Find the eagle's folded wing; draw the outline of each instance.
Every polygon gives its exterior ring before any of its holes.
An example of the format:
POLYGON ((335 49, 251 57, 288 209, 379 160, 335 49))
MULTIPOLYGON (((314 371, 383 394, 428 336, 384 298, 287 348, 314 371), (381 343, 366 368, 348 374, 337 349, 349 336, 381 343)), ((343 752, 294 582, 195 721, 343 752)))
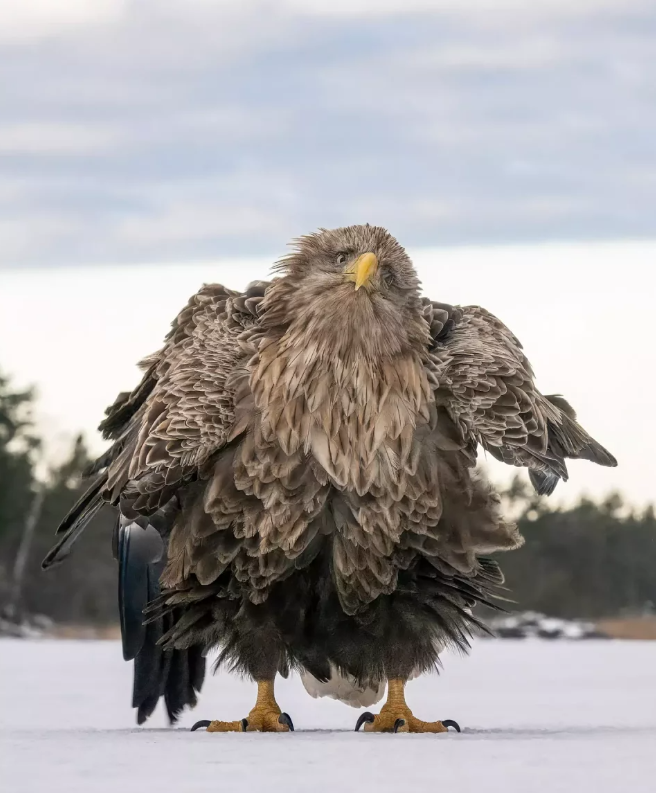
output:
POLYGON ((474 306, 455 308, 426 301, 425 310, 433 338, 429 367, 435 381, 436 403, 444 407, 464 435, 482 446, 497 459, 508 464, 529 467, 531 480, 539 494, 552 493, 559 479, 567 480, 566 458, 586 459, 604 466, 616 466, 616 459, 581 427, 571 406, 561 396, 544 396, 536 387, 532 368, 519 341, 503 323, 485 309, 474 306))
POLYGON ((242 294, 217 285, 206 285, 193 297, 176 319, 162 349, 142 362, 141 366, 145 371, 142 381, 131 393, 122 393, 106 412, 106 418, 100 426, 105 438, 113 440, 113 445, 89 470, 99 477, 62 522, 56 533, 64 535, 43 562, 44 569, 66 558, 78 536, 104 503, 120 504, 124 516, 133 520, 140 515, 153 516, 168 503, 181 483, 195 478, 212 455, 224 446, 245 408, 239 398, 248 401, 249 393, 240 379, 237 364, 253 352, 252 344, 257 333, 258 307, 268 283, 255 282, 242 294))

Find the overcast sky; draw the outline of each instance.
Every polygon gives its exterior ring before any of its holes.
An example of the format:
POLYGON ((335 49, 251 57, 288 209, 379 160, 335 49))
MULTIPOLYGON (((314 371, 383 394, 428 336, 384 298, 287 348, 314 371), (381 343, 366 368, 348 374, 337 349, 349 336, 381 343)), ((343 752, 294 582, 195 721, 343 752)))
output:
POLYGON ((648 0, 179 0, 5 0, 0 6, 0 268, 214 259, 220 255, 270 255, 291 237, 318 227, 367 221, 390 226, 405 243, 415 246, 553 240, 656 237, 656 3, 648 0))
POLYGON ((385 225, 414 254, 427 294, 443 302, 480 303, 501 316, 524 342, 545 392, 563 392, 579 410, 583 423, 620 458, 621 467, 610 472, 579 464, 563 496, 621 488, 638 504, 654 500, 652 447, 656 444, 654 306, 656 280, 656 5, 653 0, 82 0, 5 0, 0 3, 0 369, 39 389, 38 420, 54 455, 81 429, 92 434, 107 404, 137 381, 136 360, 159 346, 173 316, 204 280, 240 287, 265 275, 290 238, 322 227, 367 222, 385 225))

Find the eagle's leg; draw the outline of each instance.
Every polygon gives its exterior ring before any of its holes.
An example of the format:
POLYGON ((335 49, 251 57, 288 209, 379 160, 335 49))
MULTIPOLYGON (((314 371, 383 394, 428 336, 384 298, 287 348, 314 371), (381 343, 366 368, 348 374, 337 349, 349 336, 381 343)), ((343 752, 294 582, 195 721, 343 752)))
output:
POLYGON ((256 704, 247 717, 239 721, 226 722, 222 721, 211 721, 207 726, 207 732, 261 731, 266 732, 286 732, 294 729, 289 715, 283 713, 275 699, 274 692, 274 679, 257 681, 258 689, 256 704))
POLYGON ((447 732, 450 725, 460 732, 458 725, 452 721, 446 721, 426 722, 416 718, 406 703, 404 693, 405 679, 388 679, 388 690, 387 699, 378 716, 366 713, 359 718, 356 730, 364 723, 364 731, 388 732, 437 733, 447 732))

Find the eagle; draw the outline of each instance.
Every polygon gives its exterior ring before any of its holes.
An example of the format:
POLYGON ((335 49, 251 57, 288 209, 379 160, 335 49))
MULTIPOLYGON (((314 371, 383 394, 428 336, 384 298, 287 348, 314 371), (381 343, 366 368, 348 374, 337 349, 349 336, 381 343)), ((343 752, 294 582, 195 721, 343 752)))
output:
POLYGON ((616 459, 584 430, 564 397, 542 395, 518 338, 498 319, 480 306, 451 306, 422 296, 416 271, 405 249, 383 227, 356 225, 302 236, 275 266, 273 280, 252 282, 242 293, 214 284, 203 286, 176 318, 162 348, 140 364, 144 376, 133 391, 119 394, 99 428, 112 445, 87 471, 93 483, 58 527, 59 540, 42 563, 45 569, 63 560, 91 519, 108 503, 119 511, 112 543, 119 568, 119 604, 124 658, 134 661, 133 705, 142 724, 163 697, 171 721, 197 702, 209 650, 218 650, 218 663, 255 681, 258 699, 247 717, 237 721, 205 720, 194 725, 211 731, 293 731, 293 721, 275 701, 274 680, 297 670, 311 696, 331 696, 356 707, 370 707, 388 696, 379 713, 364 712, 356 725, 372 731, 442 733, 459 725, 451 720, 421 721, 406 705, 405 682, 435 668, 445 646, 467 651, 472 634, 483 626, 474 607, 497 605, 504 578, 492 553, 518 548, 523 541, 516 526, 503 516, 499 497, 476 466, 479 449, 509 465, 526 467, 537 494, 548 495, 567 474, 566 459, 585 459, 604 466, 616 466, 616 459))

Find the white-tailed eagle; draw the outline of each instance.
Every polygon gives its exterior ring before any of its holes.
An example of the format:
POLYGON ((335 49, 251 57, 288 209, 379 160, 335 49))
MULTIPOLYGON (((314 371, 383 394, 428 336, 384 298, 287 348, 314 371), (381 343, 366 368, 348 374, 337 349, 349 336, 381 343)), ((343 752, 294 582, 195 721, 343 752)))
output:
POLYGON ((206 651, 218 647, 220 660, 258 683, 258 702, 245 720, 201 722, 211 731, 293 729, 273 697, 274 678, 296 668, 312 695, 331 695, 358 706, 377 702, 388 683, 388 698, 379 715, 365 714, 366 729, 444 732, 450 721, 420 722, 404 702, 405 681, 434 667, 445 644, 467 648, 476 604, 491 604, 503 576, 490 554, 522 544, 516 527, 502 516, 498 497, 474 468, 479 447, 507 464, 527 467, 536 492, 547 495, 567 475, 566 458, 582 458, 608 467, 616 460, 578 424, 573 410, 562 397, 541 395, 519 341, 498 319, 480 307, 454 307, 422 297, 414 267, 402 246, 385 229, 366 225, 324 231, 301 238, 272 281, 252 283, 242 294, 217 285, 204 285, 177 317, 162 349, 142 362, 143 379, 133 392, 120 394, 100 428, 113 445, 93 467, 94 484, 60 525, 61 540, 44 561, 45 568, 65 557, 84 527, 105 503, 117 507, 120 517, 115 537, 124 655, 135 660, 134 704, 141 724, 163 696, 172 721, 186 705, 193 706, 204 677, 206 651))

